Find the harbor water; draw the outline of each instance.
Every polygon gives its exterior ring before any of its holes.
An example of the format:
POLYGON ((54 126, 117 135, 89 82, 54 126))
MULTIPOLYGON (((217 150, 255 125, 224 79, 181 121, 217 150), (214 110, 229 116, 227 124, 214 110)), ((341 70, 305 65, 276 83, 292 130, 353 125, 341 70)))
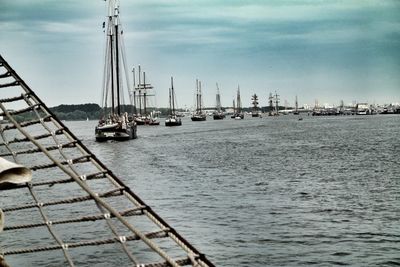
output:
POLYGON ((83 122, 66 122, 67 126, 115 173, 161 216, 218 266, 329 266, 340 265, 363 266, 392 266, 400 264, 400 116, 362 116, 318 117, 304 116, 301 122, 297 116, 289 115, 277 117, 249 118, 239 121, 228 118, 222 121, 213 121, 211 116, 204 122, 193 122, 184 117, 182 127, 144 126, 138 128, 138 139, 126 142, 95 143, 94 138, 95 121, 83 122))

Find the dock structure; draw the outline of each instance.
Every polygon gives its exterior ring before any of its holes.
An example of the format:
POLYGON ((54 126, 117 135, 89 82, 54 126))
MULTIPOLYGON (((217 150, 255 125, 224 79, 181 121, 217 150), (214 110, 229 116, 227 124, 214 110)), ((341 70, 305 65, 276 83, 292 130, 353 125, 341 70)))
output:
POLYGON ((0 182, 0 216, 4 221, 3 230, 0 234, 0 264, 42 266, 94 266, 98 264, 105 266, 141 266, 145 267, 166 266, 215 266, 211 262, 147 205, 87 148, 49 109, 0 55, 0 114, 6 121, 0 125, 0 157, 8 161, 22 165, 32 171, 32 181, 18 184, 0 182))

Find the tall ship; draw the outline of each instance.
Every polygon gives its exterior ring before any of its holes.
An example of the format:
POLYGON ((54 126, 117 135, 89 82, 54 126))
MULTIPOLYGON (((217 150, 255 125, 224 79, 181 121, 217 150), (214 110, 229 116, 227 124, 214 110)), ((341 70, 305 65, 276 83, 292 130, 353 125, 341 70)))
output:
POLYGON ((216 120, 221 120, 225 118, 225 115, 223 111, 222 110, 220 97, 220 93, 218 85, 218 83, 215 85, 217 86, 216 103, 216 109, 213 115, 213 119, 216 120))
POLYGON ((237 120, 245 119, 244 118, 244 114, 242 110, 242 107, 240 93, 240 88, 238 85, 236 101, 236 106, 234 114, 232 117, 237 120))
POLYGON ((275 91, 275 95, 272 95, 272 93, 270 93, 269 98, 269 112, 268 116, 278 116, 279 114, 279 96, 275 91), (275 107, 274 105, 275 103, 275 107))
POLYGON ((168 116, 165 121, 165 126, 180 126, 182 125, 181 118, 177 116, 175 107, 176 105, 176 98, 174 90, 173 81, 173 77, 171 77, 171 88, 169 88, 169 112, 168 116))
MULTIPOLYGON (((122 32, 119 15, 119 7, 115 1, 109 1, 107 20, 107 26, 105 30, 106 36, 106 46, 104 66, 103 83, 102 115, 95 129, 95 140, 100 142, 110 140, 122 141, 137 138, 137 130, 136 123, 128 117, 128 112, 121 110, 121 99, 123 99, 123 84, 122 79, 124 72, 120 68, 126 65, 121 63, 121 61, 126 62, 125 55, 122 44, 122 32)), ((128 81, 128 77, 126 77, 126 88, 129 88, 128 81)))
POLYGON ((231 116, 231 118, 235 118, 236 110, 235 98, 234 100, 233 98, 233 103, 232 108, 233 112, 231 116))
POLYGON ((195 100, 196 109, 192 115, 191 118, 192 121, 205 121, 206 119, 206 114, 203 109, 202 99, 201 82, 196 79, 196 102, 195 100))
POLYGON ((139 64, 138 69, 138 84, 136 84, 135 69, 133 69, 134 84, 134 88, 133 93, 131 98, 133 102, 134 110, 133 116, 135 121, 138 125, 160 125, 157 114, 154 102, 153 107, 149 107, 150 97, 155 99, 154 88, 150 83, 146 83, 146 73, 141 71, 141 67, 139 64), (152 109, 152 111, 149 110, 152 109))
POLYGON ((258 100, 258 96, 255 94, 254 94, 251 99, 253 107, 252 110, 252 117, 260 117, 260 113, 258 105, 259 104, 258 100))
POLYGON ((295 103, 295 109, 293 113, 295 115, 299 115, 298 104, 298 99, 296 94, 295 103))

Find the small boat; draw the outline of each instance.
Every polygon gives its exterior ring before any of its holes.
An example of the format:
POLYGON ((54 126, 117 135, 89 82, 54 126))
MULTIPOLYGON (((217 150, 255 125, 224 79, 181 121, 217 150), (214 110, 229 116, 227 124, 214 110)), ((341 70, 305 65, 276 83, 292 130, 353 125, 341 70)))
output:
POLYGON ((136 123, 128 118, 128 114, 121 111, 122 88, 123 88, 121 79, 124 73, 119 70, 126 64, 121 64, 122 61, 126 61, 124 57, 123 46, 121 46, 122 40, 122 32, 120 24, 118 8, 114 2, 109 2, 109 11, 106 31, 105 31, 107 40, 104 73, 104 81, 106 81, 103 87, 103 116, 99 121, 95 129, 95 137, 96 141, 101 142, 109 140, 123 141, 137 138, 137 130, 136 123))
POLYGON ((182 124, 181 118, 176 115, 175 106, 176 98, 173 85, 173 77, 171 77, 171 87, 169 90, 169 114, 165 121, 165 126, 181 126, 182 124))
POLYGON ((196 79, 196 109, 191 118, 192 121, 205 121, 206 119, 206 113, 203 111, 202 106, 202 98, 201 85, 201 81, 198 81, 198 79, 196 79))
POLYGON ((216 103, 216 110, 213 114, 213 119, 216 120, 221 120, 225 118, 225 115, 223 111, 222 110, 221 105, 220 94, 218 84, 217 82, 216 86, 217 86, 216 103))

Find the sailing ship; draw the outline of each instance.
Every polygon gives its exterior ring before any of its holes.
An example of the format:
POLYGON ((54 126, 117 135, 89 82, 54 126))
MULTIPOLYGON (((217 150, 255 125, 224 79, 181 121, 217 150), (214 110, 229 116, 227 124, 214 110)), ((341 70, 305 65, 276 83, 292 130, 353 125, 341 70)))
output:
POLYGON ((193 121, 205 121, 206 119, 206 113, 203 111, 202 106, 202 98, 201 85, 201 81, 198 81, 198 79, 196 79, 196 109, 194 113, 192 114, 191 119, 193 121))
POLYGON ((219 90, 218 83, 215 85, 217 86, 216 103, 216 110, 213 114, 213 119, 216 120, 221 120, 225 118, 225 116, 224 112, 222 112, 220 96, 220 92, 219 90))
POLYGON ((295 115, 299 115, 298 106, 298 101, 297 96, 296 94, 295 105, 295 111, 292 113, 295 115))
POLYGON ((279 114, 279 96, 275 91, 275 95, 272 95, 272 93, 270 93, 269 98, 269 112, 268 116, 278 116, 279 114), (274 107, 274 103, 275 101, 275 105, 274 107))
POLYGON ((239 120, 244 119, 244 114, 242 110, 241 100, 240 95, 240 89, 239 85, 237 90, 236 105, 236 109, 233 117, 235 118, 233 119, 239 120))
POLYGON ((166 120, 165 121, 165 126, 180 126, 182 125, 181 118, 177 116, 175 108, 176 98, 174 90, 173 81, 173 77, 171 77, 171 88, 169 88, 169 114, 166 120))
POLYGON ((231 118, 235 119, 233 118, 235 118, 236 110, 235 99, 233 99, 233 105, 232 106, 233 112, 231 116, 231 118))
MULTIPOLYGON (((121 107, 121 101, 123 93, 123 84, 121 80, 123 73, 119 69, 126 64, 121 64, 121 59, 126 62, 124 50, 122 44, 122 33, 119 15, 119 7, 115 1, 110 1, 108 6, 107 27, 105 31, 106 35, 106 45, 105 62, 103 80, 103 98, 102 102, 103 108, 103 116, 99 121, 95 129, 95 137, 98 142, 112 140, 122 141, 137 138, 137 132, 136 123, 128 118, 127 112, 122 112, 121 107)), ((127 83, 128 85, 128 77, 126 77, 127 83)))
POLYGON ((133 116, 135 121, 138 125, 159 125, 160 123, 157 116, 157 111, 156 113, 154 107, 152 112, 148 112, 149 110, 149 98, 156 95, 151 91, 155 88, 150 84, 146 82, 146 74, 147 73, 143 72, 143 83, 142 80, 141 66, 139 65, 138 70, 139 68, 138 79, 138 84, 136 85, 135 73, 135 69, 133 67, 134 87, 132 99, 133 101, 132 105, 135 107, 133 116), (139 110, 137 110, 137 103, 139 106, 139 110))
POLYGON ((252 117, 260 117, 259 109, 258 104, 259 104, 258 100, 258 96, 255 94, 251 97, 253 107, 252 112, 252 117))

